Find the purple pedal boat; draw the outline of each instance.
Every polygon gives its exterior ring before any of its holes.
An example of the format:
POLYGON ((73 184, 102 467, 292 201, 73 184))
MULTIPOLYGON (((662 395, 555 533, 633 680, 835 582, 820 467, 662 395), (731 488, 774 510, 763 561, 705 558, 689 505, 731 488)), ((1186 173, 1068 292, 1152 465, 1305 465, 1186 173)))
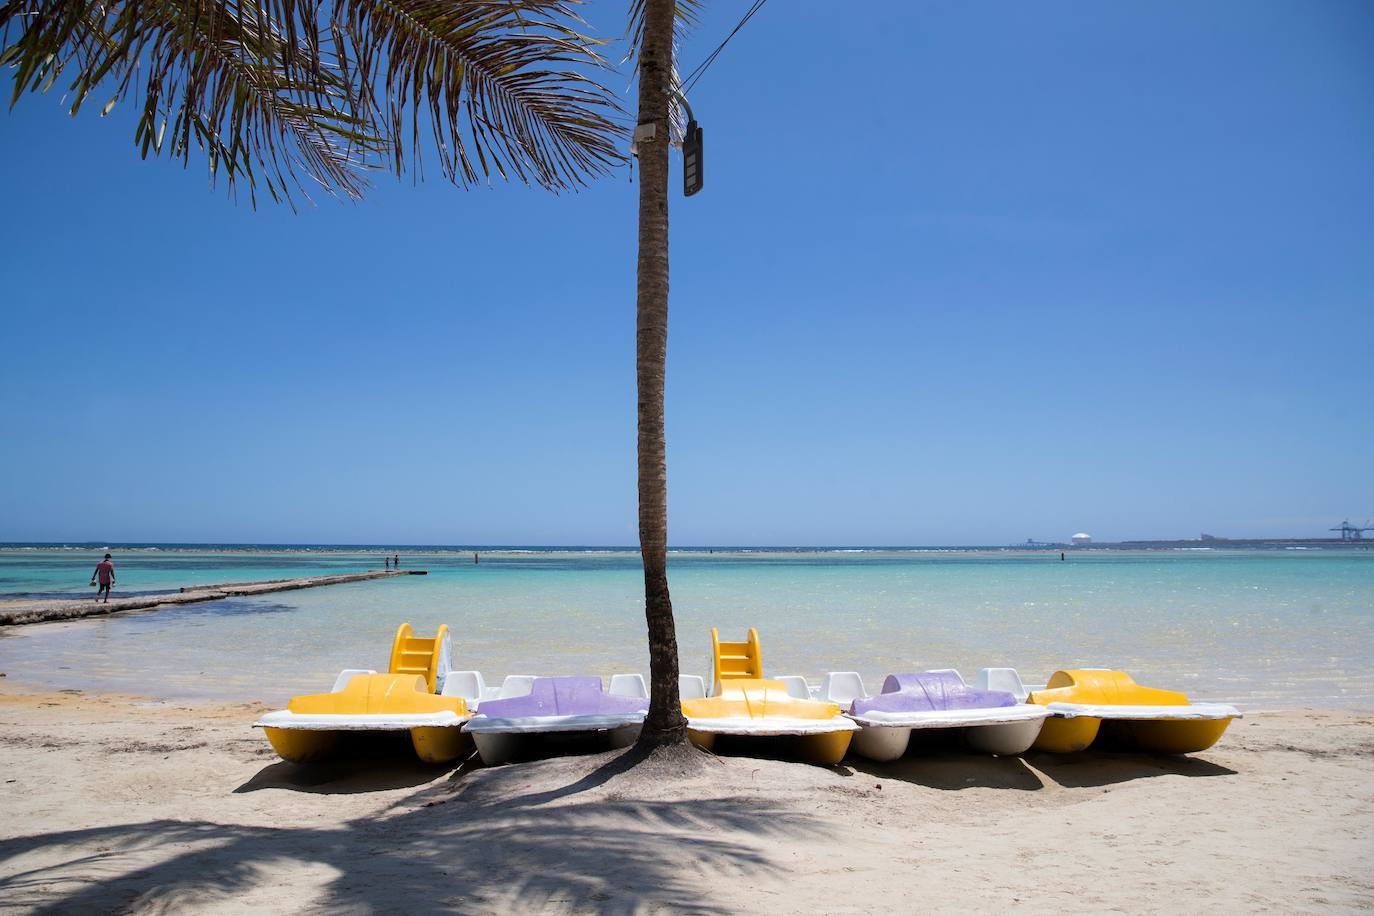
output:
POLYGON ((965 684, 957 671, 945 669, 913 674, 888 675, 880 694, 854 699, 848 714, 863 730, 854 738, 851 749, 860 755, 879 761, 895 760, 906 752, 912 730, 960 728, 971 746, 978 750, 1001 755, 1021 754, 1035 741, 1048 712, 1033 705, 1022 703, 1010 692, 976 689, 965 684))
POLYGON ((533 680, 529 695, 482 701, 477 714, 464 725, 464 730, 472 735, 483 762, 489 766, 504 763, 514 758, 526 738, 542 734, 576 732, 606 732, 611 747, 627 747, 636 740, 648 707, 648 697, 606 694, 599 677, 588 677, 540 677, 533 680))

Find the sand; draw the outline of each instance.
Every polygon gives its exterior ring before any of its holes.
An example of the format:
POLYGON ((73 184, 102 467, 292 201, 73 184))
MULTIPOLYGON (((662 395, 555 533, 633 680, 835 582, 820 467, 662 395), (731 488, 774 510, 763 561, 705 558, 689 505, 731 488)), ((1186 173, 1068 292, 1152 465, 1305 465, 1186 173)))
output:
POLYGON ((0 679, 0 912, 271 913, 585 912, 804 913, 1005 910, 1031 912, 1327 912, 1374 908, 1374 717, 1354 713, 1302 711, 1252 715, 1236 723, 1215 749, 1186 759, 1110 754, 1000 759, 948 753, 882 765, 847 763, 833 770, 767 759, 708 758, 691 777, 618 767, 615 754, 561 758, 503 767, 425 767, 403 755, 302 768, 278 762, 251 724, 261 706, 146 701, 131 697, 42 691, 0 679))

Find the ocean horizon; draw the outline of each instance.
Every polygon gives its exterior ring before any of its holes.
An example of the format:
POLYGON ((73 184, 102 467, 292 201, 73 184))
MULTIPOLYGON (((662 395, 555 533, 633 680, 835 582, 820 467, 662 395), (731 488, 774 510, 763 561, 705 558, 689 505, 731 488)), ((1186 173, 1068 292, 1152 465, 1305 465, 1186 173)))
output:
MULTIPOLYGON (((1265 549, 1333 549, 1374 550, 1374 539, 1348 541, 1335 538, 1272 537, 1268 538, 1206 538, 1140 539, 1121 541, 1097 541, 1084 544, 1044 541, 1004 544, 690 544, 668 546, 669 553, 925 552, 936 551, 1068 551, 1165 549, 1190 550, 1265 549)), ((639 553, 640 545, 578 544, 549 545, 531 544, 451 544, 267 542, 125 542, 92 540, 88 541, 0 541, 0 551, 64 550, 69 551, 120 550, 131 551, 300 552, 339 553, 381 553, 406 551, 417 554, 479 553, 639 553)))

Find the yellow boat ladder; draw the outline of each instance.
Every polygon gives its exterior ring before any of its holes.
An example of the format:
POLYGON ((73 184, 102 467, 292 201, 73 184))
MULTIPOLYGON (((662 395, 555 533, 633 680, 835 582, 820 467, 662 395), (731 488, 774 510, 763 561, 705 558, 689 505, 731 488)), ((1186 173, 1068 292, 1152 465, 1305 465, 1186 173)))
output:
POLYGON ((415 637, 410 623, 402 623, 398 629, 393 644, 388 673, 418 675, 424 678, 430 693, 437 692, 441 666, 446 658, 445 644, 449 627, 441 624, 433 638, 415 637))
POLYGON ((749 628, 746 642, 721 642, 717 628, 712 628, 713 695, 721 695, 721 681, 748 678, 759 679, 763 677, 761 650, 758 633, 755 628, 749 628))

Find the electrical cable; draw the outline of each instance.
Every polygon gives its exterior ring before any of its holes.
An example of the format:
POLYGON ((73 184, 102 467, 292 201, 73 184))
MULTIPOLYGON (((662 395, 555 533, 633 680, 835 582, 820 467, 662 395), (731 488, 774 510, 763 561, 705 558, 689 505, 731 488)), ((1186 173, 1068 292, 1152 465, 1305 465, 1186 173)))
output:
POLYGON ((759 10, 767 0, 756 0, 739 22, 720 44, 692 71, 683 80, 684 90, 690 90, 703 76, 728 43, 759 10))
POLYGON ((767 0, 756 0, 740 21, 719 45, 692 71, 681 81, 684 95, 689 92, 700 80, 728 43, 761 8, 767 0))

